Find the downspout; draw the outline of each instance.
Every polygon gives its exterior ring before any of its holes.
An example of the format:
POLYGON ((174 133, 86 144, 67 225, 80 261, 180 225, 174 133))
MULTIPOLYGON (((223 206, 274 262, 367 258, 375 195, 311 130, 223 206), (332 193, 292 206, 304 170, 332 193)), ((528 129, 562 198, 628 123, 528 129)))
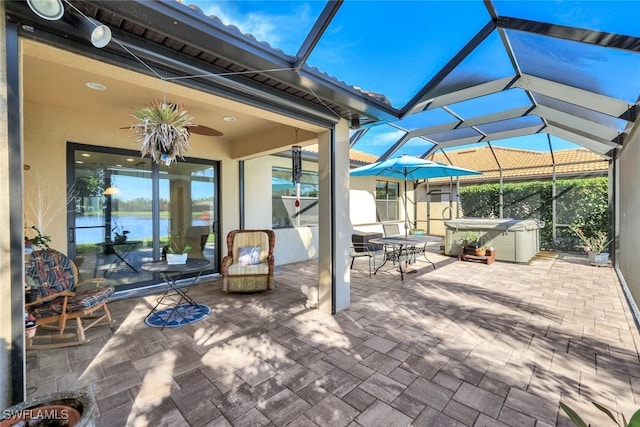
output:
POLYGON ((337 277, 336 273, 337 257, 336 239, 334 238, 336 235, 336 225, 338 220, 335 207, 336 181, 336 130, 334 125, 330 131, 330 141, 331 146, 330 155, 330 182, 331 190, 330 192, 331 220, 330 230, 331 242, 331 311, 332 315, 336 313, 337 301, 336 295, 337 291, 337 277))

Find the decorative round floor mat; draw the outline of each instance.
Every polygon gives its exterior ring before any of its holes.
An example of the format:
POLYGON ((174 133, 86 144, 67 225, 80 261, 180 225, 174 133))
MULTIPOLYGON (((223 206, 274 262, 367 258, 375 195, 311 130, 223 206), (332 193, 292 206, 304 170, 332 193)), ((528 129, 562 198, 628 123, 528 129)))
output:
POLYGON ((209 306, 202 304, 190 305, 192 304, 184 304, 176 307, 167 308, 153 313, 145 318, 145 322, 148 326, 155 327, 159 327, 174 328, 190 324, 203 319, 211 313, 211 309, 209 306))

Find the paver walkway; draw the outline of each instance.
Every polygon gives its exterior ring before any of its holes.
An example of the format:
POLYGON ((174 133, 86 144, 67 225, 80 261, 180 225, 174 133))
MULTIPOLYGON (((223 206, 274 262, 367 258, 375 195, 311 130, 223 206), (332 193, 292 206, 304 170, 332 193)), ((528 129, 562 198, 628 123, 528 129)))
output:
POLYGON ((153 296, 110 303, 116 323, 87 332, 91 341, 84 346, 28 353, 27 374, 30 397, 52 391, 85 389, 97 398, 97 426, 176 426, 180 425, 245 426, 533 426, 572 425, 559 407, 560 400, 577 409, 591 425, 610 425, 610 421, 589 403, 593 399, 629 416, 640 406, 636 395, 640 389, 640 366, 637 348, 638 334, 613 269, 590 267, 583 256, 562 254, 556 258, 536 258, 529 266, 498 262, 488 265, 465 262, 430 253, 438 268, 418 262, 419 271, 402 281, 390 265, 369 279, 365 260, 357 260, 352 275, 351 307, 333 316, 303 307, 308 289, 317 285, 317 262, 304 262, 277 268, 277 290, 249 295, 222 293, 219 279, 193 286, 189 294, 214 310, 207 319, 182 328, 161 330, 148 327, 142 321, 155 300, 153 296))

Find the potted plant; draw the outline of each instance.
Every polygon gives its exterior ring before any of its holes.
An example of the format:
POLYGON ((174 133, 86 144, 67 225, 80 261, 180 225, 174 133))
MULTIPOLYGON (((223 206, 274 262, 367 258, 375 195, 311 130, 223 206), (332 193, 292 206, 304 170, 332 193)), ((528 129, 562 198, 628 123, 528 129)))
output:
POLYGON ((141 145, 140 149, 142 156, 149 155, 157 163, 163 163, 168 166, 177 157, 184 158, 189 148, 190 135, 188 129, 193 118, 189 116, 184 108, 177 104, 155 101, 149 105, 135 111, 130 115, 137 121, 131 127, 135 132, 141 145))
POLYGON ((479 237, 478 233, 471 231, 467 231, 459 237, 458 241, 462 246, 462 250, 463 254, 466 254, 480 256, 484 256, 486 253, 486 248, 479 243, 479 237))
POLYGON ((584 251, 587 251, 589 255, 589 262, 593 265, 606 265, 608 262, 609 254, 606 250, 611 242, 612 240, 608 238, 607 233, 600 230, 596 231, 593 235, 587 236, 583 229, 578 227, 570 227, 580 240, 584 251))
POLYGON ((25 275, 25 305, 34 302, 38 297, 39 290, 39 286, 37 282, 29 275, 25 275))
POLYGON ((25 235, 25 250, 30 245, 32 249, 42 250, 45 249, 51 249, 49 245, 50 241, 51 241, 51 237, 47 235, 43 235, 38 227, 34 225, 35 226, 29 227, 36 232, 36 236, 30 238, 25 235))
POLYGON ((129 234, 129 230, 124 230, 122 225, 118 225, 116 222, 116 226, 112 228, 112 233, 113 231, 115 235, 114 240, 117 243, 121 243, 126 241, 127 239, 127 234, 129 234))
POLYGON ((177 230, 174 234, 170 233, 167 240, 164 245, 164 250, 166 254, 166 258, 167 264, 182 264, 186 263, 188 252, 192 247, 186 244, 184 233, 180 230, 177 230))

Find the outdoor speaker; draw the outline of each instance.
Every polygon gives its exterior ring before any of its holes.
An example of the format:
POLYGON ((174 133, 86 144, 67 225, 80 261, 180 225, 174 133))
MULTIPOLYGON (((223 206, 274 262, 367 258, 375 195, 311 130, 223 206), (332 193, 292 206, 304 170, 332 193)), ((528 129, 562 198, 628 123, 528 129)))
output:
POLYGON ((37 15, 42 18, 48 20, 59 20, 63 16, 64 12, 64 8, 62 0, 27 0, 27 4, 32 11, 37 15))
POLYGON ((93 46, 97 48, 103 48, 110 42, 111 38, 111 31, 109 27, 93 19, 86 17, 86 21, 81 24, 83 26, 82 30, 89 38, 93 46))

